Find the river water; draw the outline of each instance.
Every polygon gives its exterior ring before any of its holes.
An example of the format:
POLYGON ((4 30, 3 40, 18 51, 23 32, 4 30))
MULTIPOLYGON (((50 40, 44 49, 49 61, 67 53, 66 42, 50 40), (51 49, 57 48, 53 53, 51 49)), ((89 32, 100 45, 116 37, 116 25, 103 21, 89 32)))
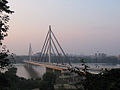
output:
POLYGON ((24 64, 16 64, 15 66, 17 69, 17 76, 27 78, 25 79, 33 78, 37 78, 35 77, 39 78, 40 77, 41 78, 46 71, 44 67, 40 66, 32 66, 32 68, 30 67, 27 68, 24 64))
MULTIPOLYGON (((32 68, 28 68, 23 64, 16 64, 15 67, 17 67, 17 74, 19 77, 23 77, 27 79, 32 78, 37 78, 35 77, 39 78, 37 77, 42 77, 43 75, 46 71, 44 67, 40 66, 32 66, 32 68)), ((102 68, 120 68, 120 64, 113 64, 99 63, 88 63, 87 65, 93 68, 99 68, 97 67, 102 68)), ((74 64, 76 63, 72 64, 74 66, 78 66, 78 67, 82 65, 79 63, 74 64)))
MULTIPOLYGON (((107 63, 87 63, 85 64, 92 68, 120 68, 120 64, 107 63)), ((75 64, 74 62, 73 66, 79 66, 77 67, 81 66, 81 63, 77 63, 75 64)))

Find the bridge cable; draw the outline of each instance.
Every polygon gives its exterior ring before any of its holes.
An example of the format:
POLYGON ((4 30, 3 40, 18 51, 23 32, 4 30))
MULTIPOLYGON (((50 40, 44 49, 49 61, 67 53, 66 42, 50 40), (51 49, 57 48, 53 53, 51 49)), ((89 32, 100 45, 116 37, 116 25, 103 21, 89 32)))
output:
POLYGON ((42 61, 43 58, 46 50, 46 48, 48 44, 49 39, 48 37, 47 42, 45 45, 45 48, 42 55, 40 59, 42 61))
MULTIPOLYGON (((65 57, 66 59, 67 57, 64 51, 58 41, 56 37, 52 31, 51 31, 53 36, 55 39, 57 43, 65 57)), ((69 65, 71 65, 70 59, 69 61, 69 65)))
POLYGON ((45 47, 47 48, 47 50, 45 54, 45 61, 47 61, 48 52, 49 48, 49 46, 45 47))
POLYGON ((44 48, 48 38, 49 30, 48 32, 45 39, 43 46, 41 50, 41 54, 40 54, 39 58, 41 58, 44 48))
POLYGON ((58 63, 57 58, 55 57, 57 57, 54 50, 53 46, 51 45, 54 56, 54 60, 55 58, 54 62, 55 60, 58 65, 58 63))
MULTIPOLYGON (((57 48, 53 40, 54 39, 51 39, 54 46, 56 50, 59 57, 61 57, 60 53, 59 53, 57 48)), ((63 60, 62 63, 63 65, 63 60)))

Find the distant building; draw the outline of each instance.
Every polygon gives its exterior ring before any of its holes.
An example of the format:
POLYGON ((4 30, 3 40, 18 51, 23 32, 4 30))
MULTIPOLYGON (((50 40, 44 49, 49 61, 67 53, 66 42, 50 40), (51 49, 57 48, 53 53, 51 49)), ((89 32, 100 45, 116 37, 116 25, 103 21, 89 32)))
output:
POLYGON ((95 53, 95 58, 99 59, 103 59, 103 58, 107 57, 107 54, 103 53, 95 53))
POLYGON ((119 61, 120 59, 120 54, 118 57, 119 61))

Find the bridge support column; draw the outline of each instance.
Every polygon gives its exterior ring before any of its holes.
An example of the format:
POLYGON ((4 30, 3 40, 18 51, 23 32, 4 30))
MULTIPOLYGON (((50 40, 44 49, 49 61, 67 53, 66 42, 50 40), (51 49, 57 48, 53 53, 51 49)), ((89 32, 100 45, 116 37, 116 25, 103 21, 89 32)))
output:
POLYGON ((48 68, 46 66, 46 72, 52 72, 58 75, 61 75, 61 72, 63 71, 54 69, 48 68))
POLYGON ((28 63, 26 63, 25 66, 30 67, 32 67, 32 65, 28 63))

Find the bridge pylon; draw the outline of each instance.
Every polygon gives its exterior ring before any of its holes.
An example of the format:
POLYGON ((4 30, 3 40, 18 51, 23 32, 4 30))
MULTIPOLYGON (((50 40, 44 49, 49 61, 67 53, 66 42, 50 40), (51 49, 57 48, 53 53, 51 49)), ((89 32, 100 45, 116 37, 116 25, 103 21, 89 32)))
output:
POLYGON ((66 55, 63 49, 57 39, 51 28, 51 25, 49 25, 49 29, 44 42, 42 49, 41 48, 40 59, 39 58, 40 62, 48 62, 49 64, 52 63, 60 63, 64 64, 66 60, 65 60, 66 58, 67 60, 66 55))
POLYGON ((48 45, 49 49, 49 63, 51 63, 51 25, 49 25, 49 47, 48 45))
POLYGON ((29 45, 29 54, 28 52, 29 61, 33 60, 32 59, 32 51, 31 42, 29 45))

